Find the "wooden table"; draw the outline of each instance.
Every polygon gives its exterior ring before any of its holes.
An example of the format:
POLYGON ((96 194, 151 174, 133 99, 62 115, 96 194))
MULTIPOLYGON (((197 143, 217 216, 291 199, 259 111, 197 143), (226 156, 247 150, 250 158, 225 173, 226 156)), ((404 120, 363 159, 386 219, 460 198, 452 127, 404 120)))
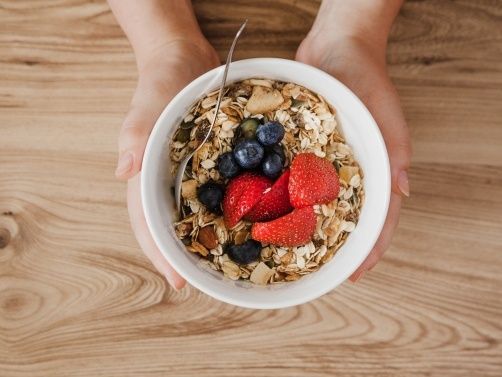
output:
MULTIPOLYGON (((401 222, 390 251, 377 267, 356 285, 348 283, 312 303, 284 310, 264 311, 244 310, 218 302, 189 287, 178 293, 169 288, 141 252, 130 230, 125 202, 125 184, 114 180, 117 132, 136 82, 134 58, 127 42, 104 1, 46 0, 0 0, 0 377, 23 376, 475 376, 502 376, 502 1, 409 1, 404 7, 393 30, 388 54, 391 75, 398 88, 413 136, 414 154, 411 172, 412 195, 403 208, 401 222)), ((195 2, 204 31, 223 56, 235 28, 245 16, 251 20, 246 36, 240 43, 236 58, 259 56, 293 57, 295 49, 313 21, 319 1, 220 1, 195 2)))

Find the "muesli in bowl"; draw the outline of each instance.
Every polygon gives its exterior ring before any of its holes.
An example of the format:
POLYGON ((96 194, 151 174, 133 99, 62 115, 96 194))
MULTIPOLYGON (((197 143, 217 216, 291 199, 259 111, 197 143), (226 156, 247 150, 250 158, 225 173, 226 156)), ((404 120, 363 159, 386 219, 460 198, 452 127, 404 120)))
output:
MULTIPOLYGON (((199 254, 209 266, 233 280, 244 279, 260 285, 281 282, 294 281, 317 270, 332 258, 356 226, 364 199, 363 172, 337 126, 336 110, 320 96, 297 84, 264 79, 247 79, 227 86, 212 132, 207 142, 194 156, 187 168, 182 187, 182 218, 174 224, 176 235, 182 240, 188 252, 199 254)), ((181 160, 204 139, 215 111, 217 91, 213 91, 195 103, 177 129, 170 144, 170 157, 174 176, 181 160)))

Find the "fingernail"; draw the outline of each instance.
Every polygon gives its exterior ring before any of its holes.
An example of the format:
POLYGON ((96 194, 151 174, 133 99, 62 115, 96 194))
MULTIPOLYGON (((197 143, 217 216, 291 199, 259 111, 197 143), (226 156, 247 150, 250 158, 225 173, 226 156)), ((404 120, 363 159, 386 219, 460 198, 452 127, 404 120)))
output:
POLYGON ((171 288, 177 292, 180 292, 184 287, 184 285, 178 287, 176 282, 169 274, 165 274, 164 276, 168 283, 171 287, 171 288))
POLYGON ((169 275, 165 274, 164 276, 166 280, 171 287, 173 289, 177 292, 179 292, 179 290, 176 286, 173 280, 169 275))
POLYGON ((408 175, 406 171, 402 171, 399 173, 398 180, 398 187, 402 194, 409 198, 410 195, 410 191, 409 184, 408 175))
POLYGON ((356 283, 362 279, 366 271, 364 270, 362 270, 358 272, 350 279, 352 283, 356 283))
POLYGON ((132 167, 133 161, 133 157, 131 153, 127 152, 121 155, 120 155, 115 173, 115 175, 120 176, 128 172, 132 167))

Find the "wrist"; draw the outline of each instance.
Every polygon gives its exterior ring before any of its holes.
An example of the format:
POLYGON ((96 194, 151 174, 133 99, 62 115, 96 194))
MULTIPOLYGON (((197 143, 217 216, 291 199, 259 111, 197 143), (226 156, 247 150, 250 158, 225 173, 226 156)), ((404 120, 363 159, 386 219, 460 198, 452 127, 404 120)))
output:
MULTIPOLYGON (((155 44, 150 46, 139 49, 134 49, 138 70, 140 74, 144 72, 147 66, 153 61, 158 59, 163 60, 168 59, 177 59, 184 57, 188 60, 193 60, 193 59, 210 61, 213 64, 219 64, 219 58, 214 49, 207 40, 203 36, 191 35, 174 35, 161 39, 159 38, 155 44)), ((191 63, 187 60, 186 64, 191 63)))
POLYGON ((352 41, 370 46, 375 50, 385 51, 388 36, 394 20, 404 0, 323 0, 315 21, 307 38, 313 40, 324 40, 329 44, 352 41))
POLYGON ((168 46, 173 46, 185 43, 190 44, 196 49, 206 49, 207 41, 204 37, 197 22, 190 0, 108 0, 112 10, 130 42, 138 62, 138 67, 150 60, 151 56, 168 46))
POLYGON ((219 65, 220 61, 217 53, 206 39, 198 40, 180 37, 167 42, 159 46, 147 54, 137 57, 138 72, 140 80, 145 79, 150 80, 156 76, 165 77, 166 73, 174 69, 176 72, 172 79, 179 80, 183 78, 190 80, 211 69, 219 65))

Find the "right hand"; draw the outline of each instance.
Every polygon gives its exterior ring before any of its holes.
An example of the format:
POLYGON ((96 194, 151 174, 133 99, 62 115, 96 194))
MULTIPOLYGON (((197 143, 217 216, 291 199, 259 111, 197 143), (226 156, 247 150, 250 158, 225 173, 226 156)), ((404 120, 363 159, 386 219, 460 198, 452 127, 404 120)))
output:
POLYGON ((411 144, 409 132, 404 116, 399 103, 399 97, 386 71, 385 54, 385 47, 378 48, 378 43, 368 43, 366 38, 350 38, 338 37, 334 34, 325 33, 318 36, 305 38, 297 53, 297 60, 317 67, 327 72, 348 86, 365 104, 375 119, 385 140, 390 161, 392 180, 392 190, 389 208, 384 226, 378 239, 371 252, 366 259, 351 276, 350 280, 355 282, 362 278, 365 272, 371 270, 376 264, 390 245, 394 233, 397 227, 403 198, 409 196, 408 170, 410 165, 411 153, 411 144), (325 36, 331 34, 331 39, 325 36))
POLYGON ((145 147, 154 124, 167 103, 185 86, 195 78, 220 64, 217 53, 206 40, 196 41, 179 39, 159 47, 145 59, 138 60, 139 74, 139 80, 127 115, 123 123, 119 138, 119 158, 115 174, 117 178, 128 181, 127 202, 131 225, 136 238, 143 251, 157 269, 175 289, 181 289, 186 283, 166 261, 150 235, 145 219, 140 196, 140 171, 145 147))

